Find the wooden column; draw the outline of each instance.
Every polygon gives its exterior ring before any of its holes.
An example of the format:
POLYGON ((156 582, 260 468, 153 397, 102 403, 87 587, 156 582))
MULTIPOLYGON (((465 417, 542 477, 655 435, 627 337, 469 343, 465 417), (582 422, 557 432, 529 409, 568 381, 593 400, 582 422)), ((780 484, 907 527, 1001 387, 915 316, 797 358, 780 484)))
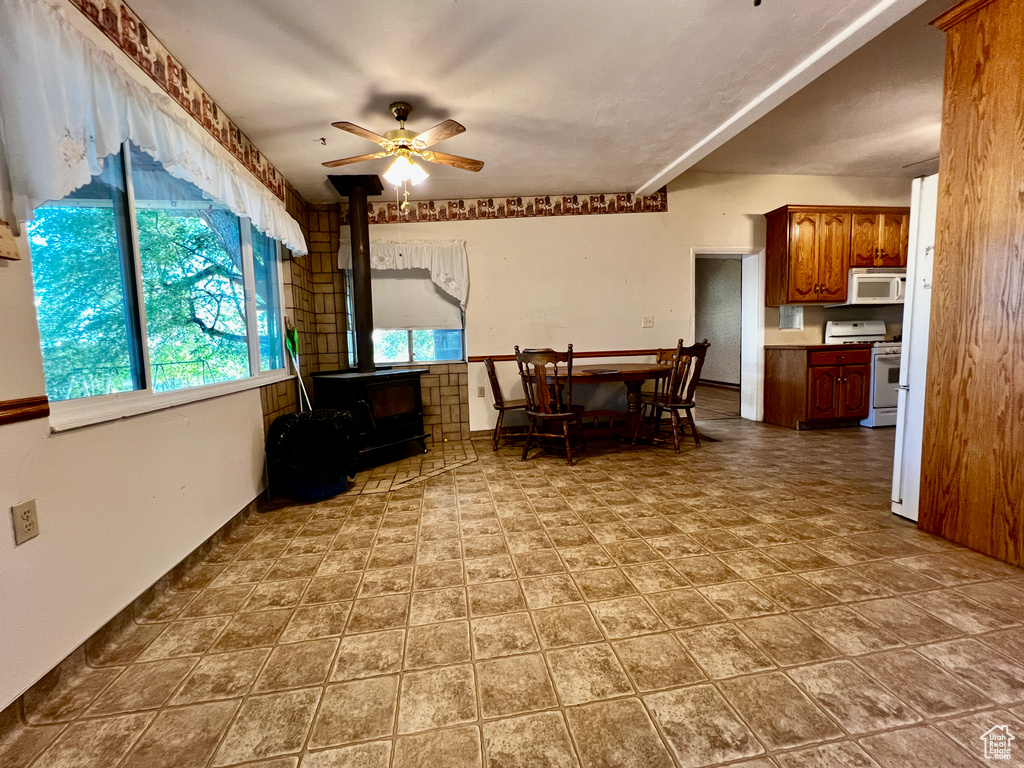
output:
POLYGON ((947 33, 947 47, 936 241, 925 413, 920 528, 1019 566, 1024 564, 1022 521, 1024 514, 1024 21, 1020 0, 966 0, 934 22, 947 33))
POLYGON ((349 221, 352 252, 352 274, 353 318, 355 329, 357 369, 362 372, 371 372, 375 370, 372 334, 374 329, 373 322, 368 220, 368 194, 381 194, 382 184, 376 175, 353 175, 349 176, 331 175, 329 179, 338 191, 349 199, 349 221))

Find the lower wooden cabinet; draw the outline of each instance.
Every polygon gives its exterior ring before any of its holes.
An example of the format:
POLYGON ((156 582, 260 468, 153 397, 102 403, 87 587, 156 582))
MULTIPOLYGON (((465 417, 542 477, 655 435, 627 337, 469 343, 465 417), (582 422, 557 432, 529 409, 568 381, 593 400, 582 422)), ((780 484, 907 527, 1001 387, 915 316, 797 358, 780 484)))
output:
POLYGON ((767 346, 765 353, 765 422, 781 426, 800 429, 852 425, 867 417, 869 410, 870 367, 871 349, 869 345, 820 346, 767 346))

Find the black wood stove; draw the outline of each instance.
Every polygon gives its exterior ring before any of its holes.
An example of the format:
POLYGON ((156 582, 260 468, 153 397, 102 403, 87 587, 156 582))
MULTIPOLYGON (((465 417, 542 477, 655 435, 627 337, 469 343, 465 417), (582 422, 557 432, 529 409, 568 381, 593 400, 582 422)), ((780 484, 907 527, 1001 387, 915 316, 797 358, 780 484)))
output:
POLYGON ((425 453, 427 435, 424 428, 420 377, 427 369, 379 369, 374 371, 337 371, 312 373, 316 407, 350 411, 355 416, 358 449, 361 455, 418 440, 425 453))

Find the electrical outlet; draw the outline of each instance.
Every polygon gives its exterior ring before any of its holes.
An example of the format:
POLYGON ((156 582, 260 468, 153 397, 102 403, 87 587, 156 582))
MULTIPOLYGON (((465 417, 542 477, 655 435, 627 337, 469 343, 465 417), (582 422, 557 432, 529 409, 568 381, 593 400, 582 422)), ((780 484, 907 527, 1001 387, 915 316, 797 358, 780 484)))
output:
POLYGON ((477 388, 477 398, 481 398, 485 397, 485 389, 482 385, 477 388))
POLYGON ((12 507, 11 509, 15 533, 15 541, 16 545, 22 544, 39 535, 39 529, 36 506, 36 502, 34 499, 12 507))
POLYGON ((642 318, 642 328, 654 328, 654 315, 643 315, 642 318))

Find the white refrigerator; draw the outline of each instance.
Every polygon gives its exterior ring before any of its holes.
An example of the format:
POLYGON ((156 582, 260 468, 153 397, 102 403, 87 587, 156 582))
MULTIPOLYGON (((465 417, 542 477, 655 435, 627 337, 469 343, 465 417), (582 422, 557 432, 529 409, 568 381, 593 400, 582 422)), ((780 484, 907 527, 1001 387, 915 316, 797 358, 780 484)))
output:
POLYGON ((918 518, 921 474, 924 406, 932 280, 933 255, 935 240, 938 175, 914 179, 912 190, 906 290, 904 306, 892 492, 892 512, 915 522, 918 518))

